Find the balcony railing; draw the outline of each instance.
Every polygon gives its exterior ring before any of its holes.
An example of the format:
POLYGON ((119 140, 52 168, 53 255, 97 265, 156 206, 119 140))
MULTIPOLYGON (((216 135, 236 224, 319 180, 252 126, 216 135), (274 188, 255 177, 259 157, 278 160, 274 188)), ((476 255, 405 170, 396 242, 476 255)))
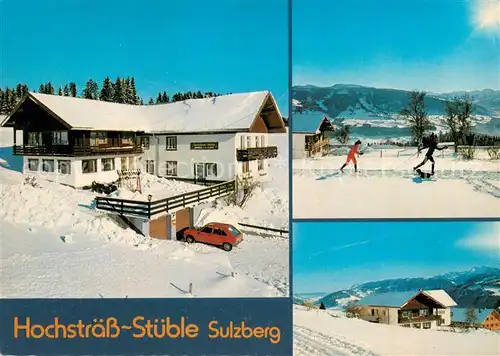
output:
POLYGON ((88 145, 84 146, 71 146, 67 145, 49 146, 18 145, 13 147, 13 155, 36 156, 41 156, 45 155, 50 156, 88 156, 110 154, 138 154, 143 153, 143 146, 134 144, 129 145, 113 146, 92 146, 88 145))
POLYGON ((398 323, 403 323, 422 322, 428 322, 442 319, 443 318, 439 315, 424 315, 426 316, 421 316, 403 317, 399 317, 398 319, 398 323))
POLYGON ((278 157, 278 148, 274 146, 270 146, 268 147, 258 147, 242 149, 237 149, 237 160, 243 162, 255 160, 274 158, 278 157))

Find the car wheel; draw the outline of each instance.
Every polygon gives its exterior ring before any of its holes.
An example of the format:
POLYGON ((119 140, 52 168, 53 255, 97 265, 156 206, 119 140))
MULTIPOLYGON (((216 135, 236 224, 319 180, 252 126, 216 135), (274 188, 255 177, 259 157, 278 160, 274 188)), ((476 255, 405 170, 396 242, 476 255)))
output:
POLYGON ((222 248, 226 251, 231 251, 232 249, 232 245, 228 243, 224 243, 222 246, 222 248))
POLYGON ((193 236, 190 236, 190 235, 186 237, 186 241, 187 243, 191 243, 195 242, 195 238, 194 240, 193 236))

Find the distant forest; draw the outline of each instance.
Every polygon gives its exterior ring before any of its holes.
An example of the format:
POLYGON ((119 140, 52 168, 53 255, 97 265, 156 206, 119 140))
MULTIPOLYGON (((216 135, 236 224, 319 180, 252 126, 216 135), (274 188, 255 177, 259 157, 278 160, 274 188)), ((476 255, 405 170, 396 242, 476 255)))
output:
MULTIPOLYGON (((13 88, 6 87, 5 89, 0 88, 0 115, 8 115, 15 107, 20 100, 30 91, 39 93, 63 96, 78 97, 95 100, 136 105, 145 105, 143 99, 137 94, 135 81, 135 77, 117 77, 114 82, 107 76, 102 82, 101 87, 95 80, 89 79, 80 92, 75 82, 70 82, 61 87, 55 88, 51 82, 41 84, 39 88, 30 90, 26 84, 19 83, 13 88)), ((199 98, 216 97, 224 94, 210 92, 192 91, 175 93, 170 97, 165 90, 157 94, 156 98, 150 97, 148 101, 147 105, 153 105, 199 98)))

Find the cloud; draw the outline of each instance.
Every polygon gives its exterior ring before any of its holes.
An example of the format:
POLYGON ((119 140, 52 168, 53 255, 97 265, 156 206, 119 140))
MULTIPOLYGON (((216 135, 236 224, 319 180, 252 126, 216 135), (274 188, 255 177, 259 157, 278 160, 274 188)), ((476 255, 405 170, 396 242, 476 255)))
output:
POLYGON ((488 223, 484 228, 477 230, 472 235, 458 241, 457 245, 460 247, 475 250, 483 253, 500 255, 500 223, 488 223))
POLYGON ((336 251, 352 247, 369 243, 370 241, 368 240, 366 241, 362 241, 348 244, 337 246, 335 246, 326 250, 318 252, 314 254, 311 254, 311 257, 320 255, 326 253, 334 251, 336 251))
POLYGON ((498 35, 498 31, 500 31, 500 2, 497 0, 476 0, 472 2, 472 15, 475 29, 478 31, 490 32, 498 35))

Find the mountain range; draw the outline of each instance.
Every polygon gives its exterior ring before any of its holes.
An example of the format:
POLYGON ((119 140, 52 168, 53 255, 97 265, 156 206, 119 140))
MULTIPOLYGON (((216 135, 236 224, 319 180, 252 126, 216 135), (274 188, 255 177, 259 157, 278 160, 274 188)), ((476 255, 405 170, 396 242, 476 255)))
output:
MULTIPOLYGON (((320 87, 311 85, 295 86, 292 89, 294 118, 301 121, 301 115, 309 117, 313 115, 322 116, 326 115, 332 119, 338 124, 346 124, 356 127, 378 129, 367 132, 357 132, 364 136, 373 135, 386 138, 404 136, 410 134, 405 121, 400 114, 401 110, 409 103, 409 91, 397 89, 378 88, 349 84, 337 84, 330 87, 320 87)), ((467 93, 472 97, 475 105, 474 116, 472 120, 475 131, 479 133, 494 134, 500 133, 500 90, 485 89, 480 91, 441 93, 427 93, 425 100, 427 110, 436 131, 447 131, 443 121, 447 99, 467 93)))
MULTIPOLYGON (((500 307, 500 268, 496 267, 476 267, 466 271, 456 272, 452 272, 427 278, 407 278, 391 279, 369 282, 357 285, 353 285, 351 288, 330 293, 318 298, 308 299, 306 294, 298 294, 294 295, 294 303, 300 304, 306 301, 310 301, 315 305, 319 305, 322 303, 328 308, 342 308, 364 297, 377 293, 399 292, 414 291, 421 289, 426 290, 439 289, 443 289, 455 300, 459 307, 465 308, 469 307, 482 308, 496 308, 500 307)), ((320 296, 322 293, 314 293, 315 296, 320 296)))

